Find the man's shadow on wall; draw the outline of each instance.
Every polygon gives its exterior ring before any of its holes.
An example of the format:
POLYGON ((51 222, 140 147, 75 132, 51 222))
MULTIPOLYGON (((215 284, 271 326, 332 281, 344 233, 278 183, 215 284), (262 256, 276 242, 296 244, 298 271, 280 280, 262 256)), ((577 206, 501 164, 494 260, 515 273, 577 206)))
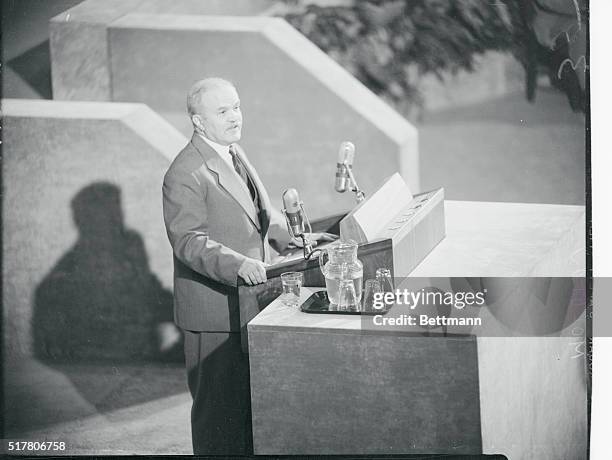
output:
POLYGON ((77 242, 57 263, 36 289, 33 317, 33 329, 35 353, 42 361, 95 363, 99 361, 128 362, 143 360, 172 360, 179 361, 182 357, 180 340, 169 350, 163 335, 173 320, 173 298, 171 292, 163 288, 158 278, 150 270, 147 256, 142 239, 138 233, 125 227, 121 205, 120 189, 113 184, 101 182, 89 185, 78 192, 71 202, 73 218, 79 233, 77 242))

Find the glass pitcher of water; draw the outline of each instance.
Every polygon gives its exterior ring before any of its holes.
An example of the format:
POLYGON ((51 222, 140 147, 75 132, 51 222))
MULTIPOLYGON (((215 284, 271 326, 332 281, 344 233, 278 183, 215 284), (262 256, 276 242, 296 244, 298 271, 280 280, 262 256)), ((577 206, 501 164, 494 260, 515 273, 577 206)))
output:
POLYGON ((324 276, 327 291, 330 303, 336 306, 339 304, 340 284, 341 280, 350 280, 354 283, 356 298, 356 302, 360 304, 362 293, 363 271, 363 264, 358 260, 357 255, 358 244, 354 241, 350 240, 346 241, 342 240, 321 251, 319 260, 321 271, 324 276), (326 257, 328 261, 324 263, 326 257))

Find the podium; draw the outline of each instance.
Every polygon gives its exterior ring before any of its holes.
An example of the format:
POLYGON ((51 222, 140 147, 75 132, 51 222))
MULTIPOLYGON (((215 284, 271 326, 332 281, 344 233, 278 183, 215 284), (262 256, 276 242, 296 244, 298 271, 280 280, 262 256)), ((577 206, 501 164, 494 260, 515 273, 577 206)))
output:
MULTIPOLYGON (((409 188, 400 175, 396 173, 385 181, 373 194, 348 213, 331 216, 311 222, 313 232, 326 232, 336 235, 345 240, 352 239, 358 242, 358 258, 363 263, 364 280, 374 278, 377 268, 389 268, 393 277, 406 276, 445 237, 444 200, 443 188, 413 196, 409 188)), ((304 286, 315 287, 325 287, 324 275, 320 272, 318 257, 304 259, 299 248, 297 255, 280 254, 287 259, 266 268, 267 282, 253 286, 247 285, 239 278, 238 295, 242 349, 246 352, 248 348, 247 323, 282 293, 280 274, 291 271, 302 272, 304 277, 304 286)), ((321 248, 334 243, 325 243, 321 248)))
MULTIPOLYGON (((447 454, 458 455, 503 454, 510 458, 585 458, 587 442, 586 357, 576 351, 576 330, 584 330, 585 316, 554 336, 511 337, 507 319, 516 317, 524 303, 521 297, 517 308, 478 308, 485 327, 475 327, 470 331, 402 325, 374 330, 369 316, 308 314, 274 301, 249 323, 249 352, 254 454, 259 455, 408 455, 447 454)), ((445 201, 446 237, 410 274, 406 282, 424 282, 451 291, 450 276, 464 285, 488 277, 534 277, 536 283, 547 283, 537 277, 584 277, 585 269, 585 209, 579 206, 445 201), (448 287, 437 284, 446 278, 448 287)), ((303 302, 313 291, 307 288, 301 291, 303 302)), ((540 286, 533 291, 537 298, 543 292, 540 286)))

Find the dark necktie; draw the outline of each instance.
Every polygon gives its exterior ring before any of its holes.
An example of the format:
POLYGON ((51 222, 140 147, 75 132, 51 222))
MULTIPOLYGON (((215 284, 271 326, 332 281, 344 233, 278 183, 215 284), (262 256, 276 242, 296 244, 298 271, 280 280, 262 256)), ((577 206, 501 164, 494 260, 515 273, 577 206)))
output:
POLYGON ((229 152, 232 158, 232 162, 235 170, 237 173, 248 186, 249 183, 248 176, 246 170, 243 165, 238 156, 236 149, 234 145, 230 145, 229 152))
POLYGON ((253 183, 237 153, 236 147, 232 144, 229 148, 229 152, 232 158, 232 162, 235 170, 245 183, 248 188, 257 212, 260 212, 259 200, 257 191, 253 183))

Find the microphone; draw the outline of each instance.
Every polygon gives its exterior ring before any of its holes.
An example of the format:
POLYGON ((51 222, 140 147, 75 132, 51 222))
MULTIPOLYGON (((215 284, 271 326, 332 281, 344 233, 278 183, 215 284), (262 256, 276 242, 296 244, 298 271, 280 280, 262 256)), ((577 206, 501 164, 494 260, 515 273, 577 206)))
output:
POLYGON ((355 147, 353 143, 348 141, 345 141, 341 143, 338 154, 337 167, 335 182, 335 190, 340 193, 344 193, 350 185, 351 180, 349 175, 348 168, 352 169, 355 151, 355 147))
POLYGON ((284 191, 282 197, 284 208, 284 212, 286 217, 289 233, 294 237, 298 237, 305 233, 304 218, 303 205, 299 199, 299 195, 296 189, 291 188, 284 191))
POLYGON ((292 238, 301 238, 303 246, 304 259, 310 258, 313 253, 313 248, 312 244, 306 237, 306 233, 312 233, 311 225, 304 209, 303 202, 299 200, 299 195, 296 189, 291 188, 284 191, 282 197, 284 207, 283 212, 286 219, 288 231, 292 238))

